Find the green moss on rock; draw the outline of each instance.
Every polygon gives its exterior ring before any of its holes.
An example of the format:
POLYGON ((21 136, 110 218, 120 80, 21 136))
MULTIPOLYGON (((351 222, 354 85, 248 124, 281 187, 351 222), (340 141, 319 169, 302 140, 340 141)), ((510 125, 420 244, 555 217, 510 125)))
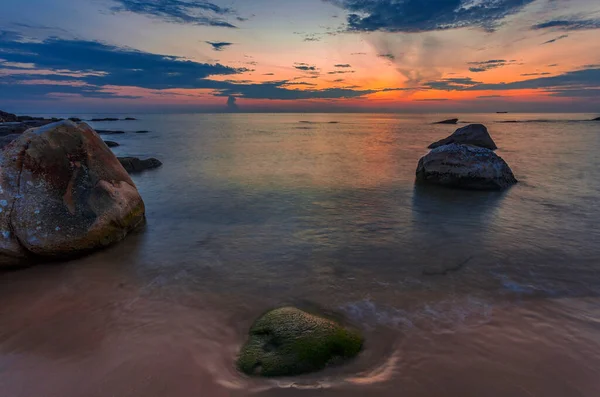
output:
POLYGON ((357 355, 362 348, 363 338, 357 331, 345 327, 332 320, 317 316, 292 307, 285 307, 270 311, 256 321, 250 331, 249 340, 243 348, 238 359, 238 366, 240 370, 249 375, 269 376, 283 376, 296 375, 321 370, 331 363, 349 359, 357 355))

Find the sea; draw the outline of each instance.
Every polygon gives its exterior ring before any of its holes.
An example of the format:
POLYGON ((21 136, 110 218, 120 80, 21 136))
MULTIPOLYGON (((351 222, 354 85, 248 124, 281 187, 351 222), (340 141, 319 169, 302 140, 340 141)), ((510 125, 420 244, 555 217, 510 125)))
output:
MULTIPOLYGON (((113 150, 118 156, 156 157, 164 163, 161 168, 132 176, 146 204, 147 225, 121 243, 83 258, 0 273, 0 397, 384 396, 427 397, 599 397, 600 388, 600 122, 589 122, 596 114, 125 114, 138 120, 89 123, 96 129, 125 130, 124 134, 103 136, 121 145, 113 150), (335 314, 364 333, 366 341, 362 353, 351 362, 316 373, 290 378, 250 378, 238 372, 234 362, 254 320, 267 310, 286 305, 315 308, 335 314), (496 152, 510 165, 519 183, 505 192, 462 191, 415 184, 415 169, 427 146, 469 123, 485 123, 499 148, 496 152), (461 118, 458 126, 431 124, 453 116, 461 118)), ((85 119, 115 115, 74 115, 85 119)))

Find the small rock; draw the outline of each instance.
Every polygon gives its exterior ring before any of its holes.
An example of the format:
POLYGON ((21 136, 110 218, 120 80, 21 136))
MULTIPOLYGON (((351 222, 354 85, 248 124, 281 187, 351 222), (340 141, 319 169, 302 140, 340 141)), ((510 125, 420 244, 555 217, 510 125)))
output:
POLYGON ((117 130, 118 131, 108 130, 94 130, 99 134, 109 135, 120 134, 125 134, 125 131, 121 131, 117 130))
POLYGON ((109 148, 116 147, 120 146, 120 144, 116 142, 112 141, 104 141, 104 142, 109 148))
POLYGON ((416 173, 418 182, 424 182, 449 187, 476 190, 500 190, 508 188, 517 182, 511 169, 504 160, 489 149, 468 145, 456 144, 455 143, 434 148, 429 154, 420 159, 416 173))
POLYGON ((77 123, 82 122, 82 120, 80 118, 72 117, 70 118, 69 119, 69 120, 77 123))
POLYGON ((444 139, 434 143, 429 146, 430 149, 434 149, 441 146, 453 143, 462 144, 466 144, 494 150, 498 149, 485 126, 481 124, 471 124, 458 129, 450 136, 444 139))
POLYGON ((151 131, 143 130, 138 130, 140 131, 135 131, 135 133, 140 134, 145 134, 150 132, 151 131))
POLYGON ((447 119, 449 120, 445 120, 434 123, 435 124, 457 124, 459 120, 460 119, 447 119))
POLYGON ((119 119, 117 118, 95 118, 90 120, 90 121, 95 122, 112 121, 119 121, 119 119))
POLYGON ((256 321, 250 331, 250 337, 240 353, 237 363, 240 370, 248 375, 261 376, 289 376, 318 371, 330 364, 356 357, 362 348, 363 338, 358 331, 347 328, 332 320, 322 317, 291 307, 285 307, 268 312, 256 321))
POLYGON ((598 117, 592 120, 593 121, 600 121, 600 117, 598 117))
POLYGON ((138 120, 136 118, 128 117, 123 120, 128 121, 134 121, 138 120))
POLYGON ((118 159, 122 165, 128 173, 137 173, 152 169, 154 169, 162 166, 162 162, 154 158, 151 158, 142 160, 138 158, 134 157, 119 157, 118 159))

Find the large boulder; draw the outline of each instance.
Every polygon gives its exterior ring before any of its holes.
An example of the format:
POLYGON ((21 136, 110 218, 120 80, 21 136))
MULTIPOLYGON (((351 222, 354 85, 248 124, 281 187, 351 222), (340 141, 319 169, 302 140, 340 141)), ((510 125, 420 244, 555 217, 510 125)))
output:
POLYGON ((144 160, 134 157, 119 157, 118 160, 128 173, 139 173, 148 170, 157 168, 162 166, 162 162, 155 158, 143 159, 144 160))
POLYGON ((471 124, 458 129, 450 136, 444 139, 430 145, 429 148, 432 149, 453 143, 462 144, 466 144, 494 150, 498 149, 485 126, 481 124, 471 124))
POLYGON ((114 155, 97 134, 86 124, 76 124, 70 121, 64 121, 29 130, 5 148, 2 154, 0 172, 0 266, 12 266, 42 258, 61 258, 81 254, 104 247, 121 240, 131 231, 143 223, 145 210, 143 201, 130 177, 114 155))
POLYGON ((16 115, 2 111, 0 111, 0 123, 10 122, 14 122, 18 121, 18 119, 16 115))
POLYGON ((240 370, 249 375, 270 376, 285 376, 296 375, 321 370, 331 363, 335 363, 355 357, 361 350, 363 343, 363 337, 355 330, 347 328, 330 319, 325 318, 291 307, 284 307, 269 312, 257 320, 251 328, 249 340, 243 348, 238 359, 238 366, 240 370))
POLYGON ((518 182, 510 168, 504 160, 489 149, 469 145, 455 144, 449 144, 431 150, 429 154, 420 159, 416 173, 417 181, 458 188, 478 190, 503 190, 518 182))

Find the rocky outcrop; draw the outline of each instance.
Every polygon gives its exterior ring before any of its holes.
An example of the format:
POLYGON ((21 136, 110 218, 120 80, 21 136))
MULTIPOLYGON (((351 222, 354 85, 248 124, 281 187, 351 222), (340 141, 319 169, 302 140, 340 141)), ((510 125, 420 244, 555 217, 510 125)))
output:
POLYGON ((97 122, 112 121, 119 121, 119 119, 117 118, 94 118, 89 121, 93 122, 97 122))
POLYGON ((500 190, 508 188, 517 182, 511 169, 504 160, 489 149, 468 145, 454 143, 447 145, 441 146, 434 149, 420 160, 416 173, 418 182, 425 182, 450 187, 478 190, 500 190))
POLYGON ((458 129, 450 136, 444 139, 434 143, 429 146, 430 149, 434 149, 441 146, 453 143, 471 145, 489 149, 492 150, 496 150, 497 146, 491 137, 486 127, 481 124, 471 124, 458 129))
POLYGON ((11 122, 17 122, 18 120, 17 116, 13 114, 2 111, 0 111, 0 123, 11 122))
POLYGON ((268 312, 256 321, 250 331, 249 339, 242 349, 237 362, 239 370, 249 375, 260 376, 285 376, 296 375, 321 370, 331 363, 349 359, 355 357, 361 350, 363 343, 363 338, 356 330, 350 329, 330 319, 325 318, 291 307, 285 307, 268 312))
POLYGON ((104 141, 104 142, 109 148, 116 147, 120 146, 120 144, 116 142, 112 141, 104 141))
POLYGON ((600 121, 600 117, 598 117, 592 120, 593 121, 600 121))
POLYGON ((100 130, 96 129, 95 131, 99 134, 106 135, 112 135, 121 134, 125 134, 125 131, 115 130, 100 130))
POLYGON ((47 258, 60 258, 83 254, 119 241, 144 221, 144 204, 132 180, 111 151, 88 125, 63 121, 25 132, 2 152, 0 175, 0 267, 13 266, 47 258))
POLYGON ((138 158, 134 157, 119 157, 118 159, 124 168, 128 173, 137 173, 152 169, 154 169, 162 166, 162 162, 154 158, 151 158, 142 160, 138 158))
POLYGON ((458 123, 459 119, 447 119, 449 120, 445 120, 434 123, 435 124, 451 124, 453 125, 458 123))

